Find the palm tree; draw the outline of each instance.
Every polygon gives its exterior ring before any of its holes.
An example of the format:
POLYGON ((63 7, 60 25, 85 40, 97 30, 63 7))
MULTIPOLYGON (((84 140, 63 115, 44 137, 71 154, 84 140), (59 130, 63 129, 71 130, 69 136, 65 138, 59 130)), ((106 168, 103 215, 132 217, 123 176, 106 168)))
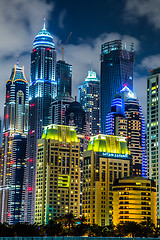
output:
POLYGON ((55 219, 50 220, 47 225, 46 224, 44 228, 47 235, 48 236, 60 236, 63 230, 62 224, 61 222, 57 222, 57 218, 53 218, 55 219))
POLYGON ((121 221, 118 225, 117 223, 116 230, 118 231, 116 231, 118 236, 123 237, 121 236, 126 236, 135 237, 139 236, 141 232, 141 228, 140 224, 136 223, 138 222, 131 221, 127 221, 123 223, 121 221))
POLYGON ((141 229, 142 235, 144 237, 154 237, 152 236, 156 235, 156 229, 154 224, 152 220, 146 220, 148 221, 143 221, 140 223, 141 227, 142 231, 141 229))

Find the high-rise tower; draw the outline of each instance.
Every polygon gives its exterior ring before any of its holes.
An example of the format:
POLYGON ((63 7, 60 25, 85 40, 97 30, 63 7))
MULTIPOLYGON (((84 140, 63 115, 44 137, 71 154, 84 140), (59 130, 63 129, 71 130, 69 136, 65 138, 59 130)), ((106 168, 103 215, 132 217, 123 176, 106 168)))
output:
POLYGON ((87 122, 88 122, 90 130, 90 135, 95 135, 99 133, 99 98, 100 82, 96 76, 96 74, 94 71, 90 70, 89 72, 88 70, 88 75, 87 77, 83 83, 83 85, 79 86, 79 101, 81 104, 86 113, 87 122))
POLYGON ((157 209, 158 227, 160 224, 160 173, 160 163, 159 165, 160 159, 160 123, 160 72, 160 68, 157 68, 150 71, 150 75, 147 79, 147 155, 148 165, 147 163, 148 171, 148 177, 156 181, 157 193, 157 209))
MULTIPOLYGON (((4 122, 3 143, 4 149, 3 164, 1 172, 0 181, 1 188, 0 195, 0 210, 1 222, 6 222, 6 221, 10 222, 10 218, 14 220, 12 214, 9 210, 12 203, 12 212, 14 212, 14 206, 15 208, 14 202, 16 198, 17 192, 19 192, 19 199, 16 200, 18 205, 17 206, 17 216, 20 217, 21 205, 21 196, 22 196, 20 192, 22 188, 24 171, 22 169, 21 179, 16 179, 16 173, 13 168, 17 167, 18 154, 17 157, 14 153, 15 149, 14 143, 15 135, 18 134, 23 137, 25 142, 23 146, 23 151, 26 149, 26 137, 28 133, 28 112, 29 108, 28 99, 28 82, 25 77, 24 73, 24 69, 17 64, 12 70, 10 78, 6 83, 6 95, 4 109, 4 122), (14 182, 14 186, 17 186, 17 188, 12 187, 12 182, 14 182)), ((19 170, 21 167, 21 161, 19 158, 19 170)), ((25 162, 25 153, 23 157, 23 162, 25 162)), ((22 149, 18 150, 22 151, 22 149)))
POLYGON ((95 136, 91 137, 88 148, 84 153, 82 177, 83 181, 82 188, 82 214, 85 216, 87 224, 97 224, 101 226, 105 226, 112 223, 112 184, 115 179, 130 175, 132 170, 131 157, 130 157, 125 138, 116 136, 112 136, 99 134, 95 136))
POLYGON ((28 158, 27 167, 26 180, 25 213, 25 221, 28 222, 33 223, 34 219, 34 212, 35 190, 35 184, 36 162, 37 144, 37 140, 41 138, 43 130, 42 127, 51 124, 52 120, 51 111, 51 104, 52 100, 56 97, 57 91, 57 86, 55 80, 56 54, 55 45, 53 41, 53 38, 50 33, 46 30, 44 21, 44 26, 42 30, 37 34, 33 43, 33 49, 31 53, 31 77, 29 89, 29 126, 28 149, 28 158))
POLYGON ((71 102, 75 101, 74 100, 71 96, 72 90, 72 65, 71 65, 67 63, 63 60, 59 60, 56 64, 56 73, 57 91, 57 96, 54 100, 52 104, 52 123, 62 125, 66 124, 65 123, 65 113, 67 109, 71 102))
POLYGON ((131 43, 129 52, 125 47, 123 48, 122 44, 122 40, 116 40, 114 41, 108 42, 102 45, 101 48, 101 71, 100 92, 101 93, 100 100, 100 107, 101 111, 100 115, 101 129, 101 133, 105 133, 105 128, 106 114, 110 112, 111 108, 111 102, 115 94, 120 91, 122 87, 126 84, 132 91, 133 89, 133 75, 134 53, 134 48, 133 43, 131 43))
POLYGON ((47 224, 49 220, 53 219, 55 217, 60 217, 66 215, 64 214, 72 213, 75 217, 79 217, 80 213, 80 143, 77 136, 76 132, 75 127, 71 126, 57 125, 52 125, 45 127, 43 132, 42 139, 38 140, 37 166, 36 183, 36 192, 35 215, 35 223, 40 225, 47 224))
POLYGON ((145 122, 141 107, 137 98, 135 94, 126 86, 119 92, 115 95, 111 105, 111 112, 107 114, 106 119, 106 134, 119 136, 126 137, 127 139, 128 148, 131 153, 133 162, 133 175, 142 175, 143 177, 147 177, 147 161, 146 152, 145 129, 145 122))
POLYGON ((60 96, 62 94, 71 96, 72 94, 71 95, 72 85, 72 65, 69 64, 62 60, 58 60, 60 61, 57 61, 56 66, 56 73, 57 89, 57 95, 60 96))

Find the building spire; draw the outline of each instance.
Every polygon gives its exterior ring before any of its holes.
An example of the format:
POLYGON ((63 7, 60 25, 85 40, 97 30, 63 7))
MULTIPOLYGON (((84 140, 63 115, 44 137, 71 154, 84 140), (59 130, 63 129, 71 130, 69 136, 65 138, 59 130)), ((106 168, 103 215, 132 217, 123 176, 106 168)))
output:
POLYGON ((91 71, 93 71, 93 61, 91 61, 91 71))
POLYGON ((16 64, 18 68, 19 66, 19 55, 17 55, 17 64, 16 64))
POLYGON ((44 18, 44 21, 43 30, 46 30, 45 25, 46 18, 44 18))

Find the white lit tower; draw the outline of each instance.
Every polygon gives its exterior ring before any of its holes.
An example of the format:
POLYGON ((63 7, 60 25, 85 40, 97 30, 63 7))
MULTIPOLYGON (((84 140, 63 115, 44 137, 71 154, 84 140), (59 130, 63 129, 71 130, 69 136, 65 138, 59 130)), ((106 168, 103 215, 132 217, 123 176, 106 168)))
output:
POLYGON ((99 132, 99 99, 100 81, 97 77, 95 72, 91 69, 89 72, 88 70, 88 75, 84 82, 83 81, 83 85, 79 86, 79 101, 81 104, 86 113, 87 123, 88 121, 90 131, 90 135, 97 135, 99 132))
POLYGON ((26 177, 25 211, 24 222, 34 223, 34 212, 35 190, 36 157, 37 147, 37 140, 41 138, 43 130, 42 127, 51 124, 52 121, 51 116, 51 104, 52 100, 56 97, 57 93, 57 85, 55 81, 56 55, 55 45, 53 41, 53 38, 50 33, 46 30, 45 25, 45 19, 44 21, 44 25, 42 30, 37 34, 33 43, 33 48, 31 54, 31 76, 29 90, 29 126, 28 149, 28 157, 26 177))

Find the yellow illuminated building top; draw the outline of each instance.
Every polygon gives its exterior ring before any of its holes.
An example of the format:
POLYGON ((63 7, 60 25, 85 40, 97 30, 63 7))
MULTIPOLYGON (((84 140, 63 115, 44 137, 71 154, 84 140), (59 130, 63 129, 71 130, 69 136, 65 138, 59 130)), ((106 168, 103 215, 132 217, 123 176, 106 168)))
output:
POLYGON ((88 147, 87 151, 94 150, 92 151, 99 152, 104 152, 120 154, 129 154, 129 152, 127 146, 126 138, 117 136, 110 135, 106 135, 101 134, 91 137, 88 147))
POLYGON ((42 139, 48 139, 57 140, 61 142, 79 142, 79 141, 78 137, 77 139, 76 128, 72 126, 58 125, 52 124, 45 127, 44 126, 44 130, 42 135, 42 139))
POLYGON ((25 76, 24 69, 24 67, 20 67, 17 65, 15 65, 13 70, 13 74, 12 72, 10 79, 8 79, 6 83, 8 82, 12 82, 12 85, 14 81, 23 81, 27 83, 29 87, 29 82, 27 80, 25 76))

